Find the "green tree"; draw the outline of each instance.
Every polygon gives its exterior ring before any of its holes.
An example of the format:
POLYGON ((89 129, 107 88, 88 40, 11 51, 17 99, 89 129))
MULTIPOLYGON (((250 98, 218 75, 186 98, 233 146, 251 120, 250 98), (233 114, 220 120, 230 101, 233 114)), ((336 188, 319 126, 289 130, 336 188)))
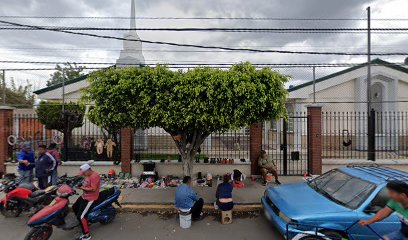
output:
POLYGON ((182 159, 184 175, 190 175, 194 157, 199 147, 210 134, 244 127, 253 123, 276 119, 286 114, 285 101, 287 94, 284 85, 290 78, 268 68, 257 69, 249 63, 242 63, 225 70, 210 68, 197 68, 184 72, 180 71, 174 72, 164 66, 116 69, 111 68, 94 72, 89 77, 90 87, 84 91, 83 100, 96 103, 89 113, 100 127, 108 126, 139 128, 161 127, 171 135, 178 149, 182 159))
POLYGON ((64 109, 61 102, 51 101, 41 101, 39 105, 36 110, 38 117, 39 121, 44 125, 46 129, 57 130, 64 133, 64 140, 65 144, 68 140, 68 145, 72 144, 72 129, 83 126, 83 120, 85 113, 85 106, 81 104, 71 102, 64 104, 64 109))
POLYGON ((56 70, 52 75, 51 73, 50 78, 47 82, 47 86, 49 86, 61 83, 64 81, 66 81, 74 79, 84 75, 83 71, 84 67, 83 66, 79 66, 78 67, 76 63, 71 63, 67 62, 62 66, 58 64, 56 65, 55 70, 56 70))
MULTIPOLYGON (((28 83, 30 82, 27 80, 27 84, 24 86, 21 85, 17 86, 13 78, 11 78, 11 82, 10 86, 6 86, 5 91, 5 101, 7 105, 13 106, 19 108, 33 107, 35 97, 34 96, 32 92, 32 85, 28 83)), ((0 103, 3 103, 4 90, 3 85, 4 84, 0 84, 0 103)), ((2 75, 0 72, 0 79, 2 79, 2 75)))

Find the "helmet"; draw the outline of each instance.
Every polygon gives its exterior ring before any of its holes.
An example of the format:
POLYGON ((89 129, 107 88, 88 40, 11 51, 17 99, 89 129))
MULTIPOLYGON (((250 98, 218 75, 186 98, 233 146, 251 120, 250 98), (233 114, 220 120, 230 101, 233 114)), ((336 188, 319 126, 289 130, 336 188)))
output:
POLYGON ((60 186, 57 191, 57 195, 61 197, 66 198, 75 193, 75 191, 69 186, 65 184, 64 184, 60 186))
POLYGON ((110 169, 108 172, 108 175, 116 175, 116 173, 114 169, 110 169))

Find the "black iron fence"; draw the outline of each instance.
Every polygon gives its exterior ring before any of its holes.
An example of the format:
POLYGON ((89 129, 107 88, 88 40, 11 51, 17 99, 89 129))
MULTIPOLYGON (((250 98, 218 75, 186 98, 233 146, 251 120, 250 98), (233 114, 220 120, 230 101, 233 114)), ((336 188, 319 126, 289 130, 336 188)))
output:
POLYGON ((294 112, 289 114, 288 119, 280 119, 276 121, 265 122, 263 126, 263 148, 271 158, 275 160, 280 174, 285 175, 300 175, 307 172, 308 164, 308 156, 307 148, 308 144, 307 129, 307 114, 304 112, 294 112))
MULTIPOLYGON (((204 141, 199 150, 196 157, 196 162, 219 161, 224 161, 224 159, 234 159, 234 161, 245 161, 249 162, 249 129, 246 128, 238 130, 230 131, 223 133, 213 133, 204 141)), ((162 129, 157 127, 144 130, 140 129, 136 131, 134 139, 134 154, 136 161, 145 160, 180 161, 180 154, 171 136, 162 129)))
MULTIPOLYGON (((97 126, 85 117, 81 126, 73 129, 69 135, 64 137, 63 131, 53 130, 47 130, 44 125, 40 122, 36 113, 31 109, 27 110, 18 110, 14 115, 14 128, 13 135, 9 136, 9 140, 11 155, 11 160, 15 160, 18 152, 23 144, 30 144, 34 150, 39 145, 44 144, 48 146, 52 143, 56 143, 64 161, 86 161, 90 160, 103 161, 113 161, 120 162, 120 139, 119 132, 115 133, 109 133, 105 130, 97 126)), ((224 159, 234 159, 234 161, 242 161, 249 162, 249 129, 246 128, 238 130, 230 131, 223 133, 213 133, 205 140, 196 156, 196 161, 200 162, 209 161, 224 161, 224 159)), ((171 136, 161 128, 151 128, 145 130, 139 129, 135 131, 134 140, 134 156, 136 161, 147 160, 180 161, 180 154, 171 136)))
POLYGON ((323 130, 322 134, 323 152, 322 157, 328 159, 332 158, 347 159, 367 159, 369 147, 370 137, 375 143, 374 153, 376 159, 399 159, 408 158, 408 112, 372 112, 374 126, 371 127, 371 136, 369 133, 368 114, 365 112, 323 112, 322 119, 323 130))
POLYGON ((29 144, 35 150, 38 145, 44 144, 48 146, 52 143, 56 143, 59 150, 64 161, 86 161, 90 160, 103 161, 120 161, 120 139, 118 133, 109 133, 94 124, 85 117, 81 126, 73 129, 68 138, 64 139, 64 135, 63 131, 53 130, 48 130, 39 120, 36 113, 32 110, 17 110, 13 117, 14 125, 13 135, 10 135, 7 140, 10 146, 11 156, 11 160, 15 160, 18 152, 23 144, 29 144), (29 112, 27 113, 17 113, 19 112, 29 112))

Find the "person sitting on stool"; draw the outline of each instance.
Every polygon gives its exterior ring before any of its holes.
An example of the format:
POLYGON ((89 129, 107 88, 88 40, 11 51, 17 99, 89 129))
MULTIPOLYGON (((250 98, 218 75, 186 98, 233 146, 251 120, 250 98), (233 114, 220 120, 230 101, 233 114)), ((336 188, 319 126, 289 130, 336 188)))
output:
POLYGON ((269 158, 266 152, 267 151, 262 150, 261 153, 261 154, 258 160, 258 166, 260 167, 260 171, 262 175, 263 179, 263 184, 266 185, 267 183, 267 174, 270 173, 274 175, 276 184, 281 184, 279 180, 278 181, 278 176, 276 164, 274 160, 269 158))
POLYGON ((217 207, 222 211, 231 211, 234 205, 232 197, 233 186, 230 182, 230 175, 224 175, 223 177, 223 181, 222 183, 218 185, 216 192, 216 207, 217 207))
POLYGON ((197 195, 190 186, 191 184, 191 177, 186 175, 183 179, 183 184, 178 187, 177 188, 175 194, 175 207, 181 211, 184 212, 191 212, 193 221, 202 219, 202 211, 204 203, 203 199, 198 197, 197 195))

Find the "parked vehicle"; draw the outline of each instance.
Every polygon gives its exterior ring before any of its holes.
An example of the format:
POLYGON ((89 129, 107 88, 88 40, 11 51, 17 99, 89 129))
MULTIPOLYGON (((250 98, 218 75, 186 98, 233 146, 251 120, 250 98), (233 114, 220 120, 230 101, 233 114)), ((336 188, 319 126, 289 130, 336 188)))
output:
MULTIPOLYGON (((25 240, 47 240, 51 237, 53 230, 53 226, 66 230, 71 230, 80 225, 73 213, 69 213, 69 197, 76 193, 72 187, 64 184, 57 191, 57 197, 53 200, 51 204, 45 207, 29 219, 28 226, 31 227, 31 231, 26 235, 25 240)), ((113 206, 114 203, 120 207, 118 200, 121 193, 121 191, 115 188, 112 188, 101 192, 97 204, 87 215, 87 219, 89 224, 95 223, 108 224, 112 222, 116 215, 116 210, 113 206)))
MULTIPOLYGON (((363 228, 355 224, 351 229, 347 228, 360 219, 369 219, 388 203, 388 192, 385 187, 388 181, 393 180, 408 181, 408 173, 388 168, 372 166, 350 166, 333 170, 306 182, 272 187, 266 190, 262 200, 265 215, 276 227, 282 235, 286 235, 290 239, 301 233, 313 231, 318 227, 318 234, 335 239, 349 238, 358 239, 378 239, 377 235, 368 228, 363 228)), ((386 219, 370 226, 375 232, 382 236, 399 229, 401 220, 394 214, 386 219)))
POLYGON ((3 185, 3 192, 6 193, 5 197, 0 200, 0 211, 3 216, 10 217, 17 217, 24 211, 31 212, 35 212, 42 208, 43 206, 47 205, 51 202, 55 195, 57 188, 56 186, 51 186, 44 190, 39 190, 33 191, 25 187, 17 186, 17 183, 14 181, 9 181, 3 185))
MULTIPOLYGON (((337 231, 334 229, 330 229, 318 227, 319 226, 308 225, 297 223, 288 223, 287 226, 286 239, 290 239, 289 235, 289 226, 295 226, 296 228, 303 227, 311 228, 314 230, 312 231, 306 231, 302 233, 297 234, 292 238, 291 239, 294 240, 342 240, 346 239, 351 240, 355 240, 355 238, 350 234, 349 230, 359 223, 357 220, 356 222, 352 224, 344 230, 344 235, 347 237, 344 237, 344 236, 340 238, 336 237, 330 237, 320 232, 325 231, 337 231)), ((380 240, 385 240, 384 237, 377 233, 371 226, 367 225, 366 228, 367 228, 380 240)))

